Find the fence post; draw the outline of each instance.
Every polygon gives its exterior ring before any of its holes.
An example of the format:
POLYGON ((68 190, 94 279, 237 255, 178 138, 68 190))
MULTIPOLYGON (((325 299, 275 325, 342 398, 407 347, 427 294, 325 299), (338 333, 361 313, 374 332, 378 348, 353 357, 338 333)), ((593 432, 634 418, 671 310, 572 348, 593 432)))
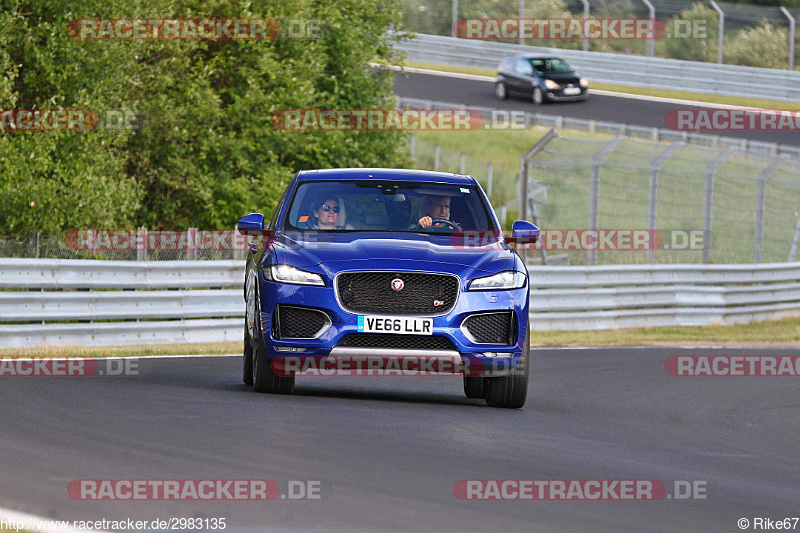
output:
POLYGON ((765 187, 767 178, 776 170, 781 163, 780 159, 775 159, 769 166, 760 172, 758 177, 757 200, 754 228, 755 233, 754 238, 754 263, 758 264, 762 262, 763 243, 763 229, 764 215, 765 193, 765 187))
POLYGON ((453 37, 457 37, 456 32, 456 24, 458 17, 458 10, 459 12, 458 4, 458 0, 452 0, 452 16, 451 31, 453 37))
POLYGON ((588 0, 581 0, 584 9, 583 16, 584 14, 583 27, 584 38, 583 41, 583 51, 588 51, 589 47, 588 34, 586 26, 586 23, 589 18, 590 14, 590 5, 588 0))
POLYGON ((650 168, 648 206, 648 215, 647 226, 650 245, 647 250, 646 254, 648 262, 654 262, 655 258, 654 237, 654 233, 656 225, 657 203, 658 175, 660 168, 683 143, 677 142, 671 144, 652 161, 650 168))
POLYGON ((416 138, 413 134, 410 138, 410 157, 413 159, 417 158, 416 157, 415 152, 416 154, 416 146, 415 148, 416 142, 416 138))
POLYGON ((147 227, 140 227, 137 231, 137 240, 143 243, 143 246, 137 248, 137 261, 147 261, 148 242, 147 231, 147 227))
POLYGON ((727 148, 716 158, 710 163, 706 169, 705 176, 704 203, 704 220, 702 262, 707 265, 710 261, 712 221, 713 211, 712 213, 713 201, 713 182, 714 174, 732 152, 731 148, 727 148))
POLYGON ((197 260, 197 248, 198 228, 188 228, 187 233, 187 260, 197 260))
POLYGON ((788 68, 790 71, 794 69, 794 59, 795 37, 795 30, 796 20, 791 14, 784 6, 780 6, 782 13, 786 16, 789 21, 790 26, 789 41, 789 63, 788 68))
MULTIPOLYGON (((609 154, 615 150, 618 145, 625 141, 626 137, 622 136, 617 136, 606 144, 603 148, 592 157, 591 169, 589 229, 597 234, 599 223, 599 177, 600 167, 603 161, 609 154)), ((588 255, 588 262, 590 266, 596 265, 597 259, 597 251, 596 247, 587 251, 588 255)))
POLYGON ((725 17, 724 13, 715 1, 716 0, 710 0, 710 3, 713 9, 717 12, 718 16, 718 54, 717 63, 722 65, 723 61, 723 40, 725 21, 725 17))
POLYGON ((520 195, 519 206, 520 204, 519 217, 520 220, 527 220, 528 170, 526 163, 531 161, 536 154, 543 149, 545 145, 558 135, 556 128, 551 128, 535 145, 524 154, 520 161, 520 172, 518 186, 518 191, 520 195))
POLYGON ((655 21, 655 9, 652 3, 648 0, 641 0, 647 7, 649 11, 649 16, 651 23, 651 36, 647 40, 645 44, 646 48, 645 53, 648 57, 654 57, 655 21))
POLYGON ((491 201, 492 196, 493 182, 493 164, 489 161, 487 171, 488 176, 487 185, 487 195, 491 201))
POLYGON ((440 162, 440 146, 436 145, 434 151, 435 153, 434 170, 437 171, 439 170, 440 162))
POLYGON ((788 259, 789 262, 794 262, 797 252, 798 246, 800 243, 800 216, 798 216, 793 238, 788 259))

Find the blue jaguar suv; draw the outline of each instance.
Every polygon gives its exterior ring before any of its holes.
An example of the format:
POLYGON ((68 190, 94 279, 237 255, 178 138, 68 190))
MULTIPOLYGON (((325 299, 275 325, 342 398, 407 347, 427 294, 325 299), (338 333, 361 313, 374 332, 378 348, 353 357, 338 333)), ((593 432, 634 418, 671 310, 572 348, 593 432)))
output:
POLYGON ((504 237, 484 191, 473 177, 440 172, 393 169, 331 169, 299 172, 289 184, 269 221, 260 213, 252 213, 238 220, 238 232, 252 237, 246 265, 243 381, 259 392, 290 394, 301 369, 320 368, 331 361, 364 358, 382 365, 417 361, 415 369, 442 370, 441 361, 450 361, 449 374, 462 375, 466 396, 483 399, 492 407, 521 408, 526 400, 529 368, 528 273, 520 257, 508 241, 535 242, 540 230, 530 222, 515 221, 511 240, 504 237), (437 367, 424 367, 427 359, 438 361, 437 367))

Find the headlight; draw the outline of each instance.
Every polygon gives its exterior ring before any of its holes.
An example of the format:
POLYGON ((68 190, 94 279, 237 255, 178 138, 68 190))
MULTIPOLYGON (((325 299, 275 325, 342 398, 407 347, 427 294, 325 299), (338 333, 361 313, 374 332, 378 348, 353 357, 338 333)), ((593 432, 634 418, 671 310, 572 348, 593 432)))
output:
POLYGON ((546 81, 545 79, 545 85, 547 89, 554 90, 559 89, 560 85, 552 80, 547 79, 546 81))
POLYGON ((588 85, 588 80, 584 78, 581 78, 580 81, 580 85, 582 88, 586 88, 588 85))
POLYGON ((516 289, 524 286, 526 278, 525 274, 515 271, 505 271, 490 276, 478 278, 471 281, 467 290, 483 290, 506 289, 516 289))
POLYGON ((325 286, 325 284, 321 276, 317 274, 301 270, 290 265, 284 264, 279 265, 273 265, 262 268, 262 272, 265 279, 282 283, 325 286))

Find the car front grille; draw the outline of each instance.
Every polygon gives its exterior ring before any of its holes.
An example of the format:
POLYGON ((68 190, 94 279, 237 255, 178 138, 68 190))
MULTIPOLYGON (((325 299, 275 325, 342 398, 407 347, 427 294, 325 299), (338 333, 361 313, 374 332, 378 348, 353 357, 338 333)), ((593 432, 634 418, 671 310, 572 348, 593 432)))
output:
POLYGON ((440 336, 430 336, 383 334, 348 334, 338 343, 338 347, 359 348, 391 349, 404 350, 426 350, 431 351, 454 350, 452 343, 444 337, 440 336))
POLYGON ((488 344, 496 344, 511 345, 515 343, 516 339, 516 326, 515 313, 511 311, 506 311, 502 312, 496 312, 484 313, 472 315, 465 319, 462 326, 474 339, 475 343, 488 344))
POLYGON ((276 311, 276 338, 281 339, 308 339, 317 337, 321 332, 325 328, 331 323, 324 312, 314 309, 282 305, 278 305, 276 311))
POLYGON ((353 272, 340 274, 337 279, 337 289, 342 306, 348 311, 356 313, 375 313, 397 315, 438 315, 445 314, 453 308, 459 292, 459 279, 453 275, 387 271, 376 272, 353 272), (395 279, 403 280, 403 290, 394 290, 392 284, 395 279))

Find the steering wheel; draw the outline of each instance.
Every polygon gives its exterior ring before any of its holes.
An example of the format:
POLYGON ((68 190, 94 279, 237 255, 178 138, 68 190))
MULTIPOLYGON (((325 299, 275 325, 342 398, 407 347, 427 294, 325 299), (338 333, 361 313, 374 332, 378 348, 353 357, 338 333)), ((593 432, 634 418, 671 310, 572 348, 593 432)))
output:
POLYGON ((462 229, 455 223, 447 219, 439 218, 432 218, 432 222, 430 228, 423 228, 425 229, 429 229, 437 225, 444 226, 454 231, 459 231, 462 229))

